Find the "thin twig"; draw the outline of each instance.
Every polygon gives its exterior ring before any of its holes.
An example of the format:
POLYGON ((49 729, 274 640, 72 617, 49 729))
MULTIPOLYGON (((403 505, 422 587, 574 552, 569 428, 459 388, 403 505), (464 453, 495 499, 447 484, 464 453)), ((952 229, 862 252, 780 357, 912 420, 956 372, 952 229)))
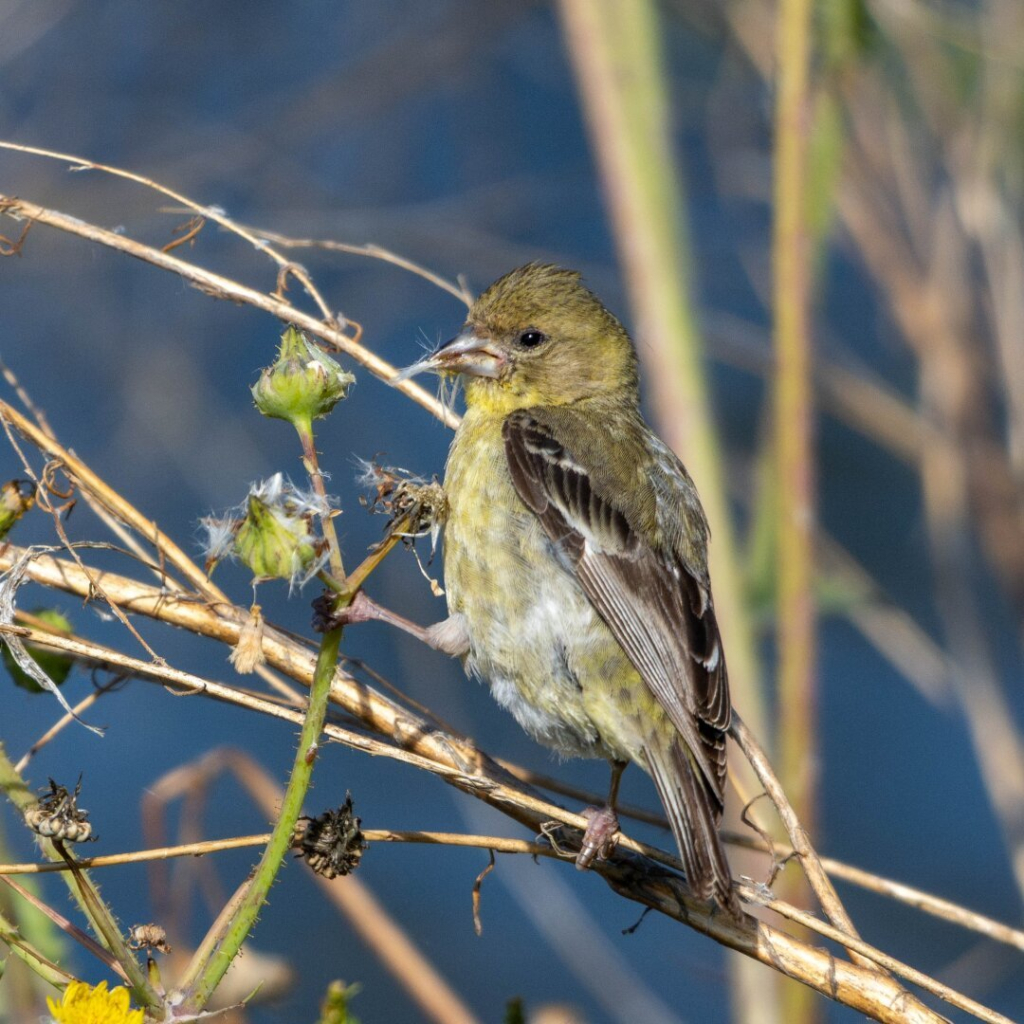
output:
POLYGON ((94 704, 105 694, 124 681, 120 678, 115 678, 97 688, 72 707, 72 712, 62 716, 34 742, 16 763, 15 769, 19 774, 23 773, 31 759, 50 742, 65 728, 77 719, 81 717, 82 713, 94 704))
POLYGON ((992 1010, 859 939, 852 940, 848 934, 823 922, 812 914, 776 899, 758 886, 742 885, 740 890, 748 902, 761 905, 773 910, 813 931, 842 945, 868 962, 872 962, 937 996, 956 1008, 964 1010, 977 1018, 990 1024, 1015 1024, 1012 1020, 992 1010))
MULTIPOLYGON (((390 383, 398 372, 394 366, 343 332, 307 314, 279 297, 261 292, 191 263, 179 257, 57 211, 48 209, 25 200, 0 194, 0 213, 26 218, 116 250, 178 275, 209 296, 259 308, 285 322, 292 323, 346 354, 379 378, 390 383)), ((449 427, 457 426, 460 418, 414 381, 405 380, 394 386, 449 427)))
POLYGON ((272 231, 250 226, 247 230, 284 248, 302 248, 332 251, 373 258, 392 264, 426 280, 464 303, 468 308, 475 298, 464 285, 449 280, 421 265, 407 258, 372 243, 356 244, 327 239, 295 238, 272 231))
MULTIPOLYGON (((734 711, 730 732, 739 745, 777 809, 795 850, 799 854, 805 874, 826 915, 840 931, 857 940, 859 936, 824 869, 762 749, 739 716, 734 711)), ((851 955, 856 961, 860 955, 851 949, 851 955)))
MULTIPOLYGON (((301 282, 328 322, 337 323, 336 314, 332 312, 303 268, 278 253, 261 238, 257 237, 217 208, 203 205, 145 176, 120 168, 96 162, 70 154, 6 141, 0 141, 0 148, 68 162, 73 165, 73 170, 95 170, 134 182, 173 199, 201 218, 211 220, 227 230, 237 235, 277 263, 282 273, 289 273, 301 282)), ((201 228, 201 223, 198 228, 167 246, 162 251, 168 251, 194 237, 201 228)))

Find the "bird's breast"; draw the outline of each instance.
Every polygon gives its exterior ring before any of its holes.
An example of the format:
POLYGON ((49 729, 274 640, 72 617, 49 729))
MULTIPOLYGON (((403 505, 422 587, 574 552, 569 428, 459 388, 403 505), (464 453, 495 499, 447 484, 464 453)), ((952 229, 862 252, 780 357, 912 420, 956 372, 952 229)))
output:
POLYGON ((444 545, 445 582, 450 612, 463 615, 471 643, 466 668, 489 683, 493 694, 534 738, 566 755, 631 757, 613 737, 623 716, 617 711, 611 716, 617 724, 605 724, 604 697, 641 683, 631 664, 542 529, 538 519, 519 499, 508 471, 500 418, 475 416, 471 410, 460 427, 449 455, 445 483, 449 506, 444 545))

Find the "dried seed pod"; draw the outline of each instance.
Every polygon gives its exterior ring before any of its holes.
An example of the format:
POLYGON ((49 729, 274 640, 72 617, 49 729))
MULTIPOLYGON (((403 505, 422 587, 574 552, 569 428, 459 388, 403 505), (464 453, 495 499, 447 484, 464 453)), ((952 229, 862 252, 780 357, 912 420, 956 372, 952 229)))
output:
POLYGON ((41 796, 38 802, 25 813, 25 821, 31 829, 42 837, 71 843, 93 841, 92 826, 88 821, 88 812, 77 806, 82 781, 80 777, 73 793, 50 778, 50 792, 41 796))
POLYGON ((171 952, 171 948, 167 942, 166 932, 164 928, 154 923, 136 925, 131 928, 129 934, 129 943, 130 947, 137 950, 144 949, 153 949, 166 954, 171 952))
POLYGON ((298 819, 291 845, 296 851, 296 856, 306 860, 314 872, 329 879, 348 874, 355 870, 367 845, 360 829, 361 820, 354 815, 351 795, 347 793, 345 802, 339 807, 325 812, 316 818, 302 817, 298 819))

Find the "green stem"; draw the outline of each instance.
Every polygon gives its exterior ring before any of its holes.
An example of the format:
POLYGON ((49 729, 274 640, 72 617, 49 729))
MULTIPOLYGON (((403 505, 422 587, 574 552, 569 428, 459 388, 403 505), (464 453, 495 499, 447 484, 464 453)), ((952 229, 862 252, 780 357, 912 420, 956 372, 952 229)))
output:
POLYGON ((196 978, 195 982, 185 986, 185 1002, 192 1010, 199 1011, 205 1006, 253 927, 290 847, 294 829, 310 784, 316 747, 324 722, 342 634, 341 627, 326 632, 322 639, 305 718, 291 774, 277 822, 247 890, 226 926, 223 939, 203 964, 191 964, 185 979, 196 978))
MULTIPOLYGON (((327 497, 322 473, 319 467, 318 456, 315 445, 315 437, 311 422, 302 423, 293 422, 299 436, 303 452, 303 462, 315 493, 326 504, 327 497)), ((331 574, 339 581, 344 581, 345 575, 341 552, 332 518, 329 512, 321 518, 323 534, 329 545, 331 574)))
MULTIPOLYGON (((146 1008, 163 1007, 163 1001, 150 983, 146 973, 125 943, 115 916, 103 900, 86 872, 80 871, 62 873, 62 878, 89 921, 94 933, 104 939, 110 952, 121 965, 129 982, 135 1002, 146 1008)), ((38 799, 17 771, 7 755, 4 746, 0 742, 0 790, 23 815, 38 799)), ((66 861, 65 857, 50 840, 40 839, 39 846, 50 861, 66 861)))
POLYGON ((337 608, 347 607, 356 594, 362 587, 369 576, 402 539, 402 532, 411 521, 408 517, 394 521, 391 526, 389 535, 346 577, 339 579, 332 574, 325 571, 318 573, 317 578, 330 590, 340 598, 336 603, 337 608))
POLYGON ((150 1007, 160 1007, 164 1002, 151 984, 148 973, 141 967, 125 941, 119 924, 100 896, 98 889, 84 871, 76 866, 73 856, 60 840, 53 840, 53 846, 60 858, 69 866, 73 891, 77 889, 79 901, 88 914, 93 928, 111 954, 124 969, 130 983, 136 1001, 150 1007))

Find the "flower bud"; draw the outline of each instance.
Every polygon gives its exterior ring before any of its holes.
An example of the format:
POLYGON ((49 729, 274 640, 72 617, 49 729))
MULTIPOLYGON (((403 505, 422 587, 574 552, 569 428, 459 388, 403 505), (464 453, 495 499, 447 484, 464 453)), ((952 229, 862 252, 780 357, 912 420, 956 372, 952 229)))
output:
POLYGON ((355 378, 293 326, 289 326, 282 336, 277 362, 262 371, 259 381, 251 389, 256 407, 265 416, 287 420, 298 429, 308 429, 313 420, 326 416, 340 400, 344 398, 355 378))
POLYGON ((263 484, 252 489, 247 500, 245 517, 234 536, 233 548, 235 556, 251 569, 257 581, 274 578, 287 579, 292 583, 301 582, 315 573, 324 560, 325 544, 314 532, 312 525, 313 514, 308 498, 284 483, 278 474, 263 484))

